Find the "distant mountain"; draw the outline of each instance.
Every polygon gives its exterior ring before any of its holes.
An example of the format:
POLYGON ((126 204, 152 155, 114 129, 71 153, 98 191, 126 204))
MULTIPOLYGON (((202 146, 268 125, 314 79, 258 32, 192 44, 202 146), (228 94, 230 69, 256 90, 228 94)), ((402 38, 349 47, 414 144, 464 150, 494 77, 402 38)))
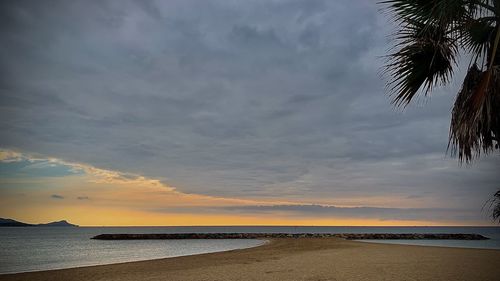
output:
POLYGON ((33 225, 17 221, 12 219, 8 219, 0 218, 0 227, 4 227, 19 226, 33 226, 33 225))
POLYGON ((11 219, 0 218, 0 227, 52 227, 76 227, 79 225, 75 225, 70 223, 65 220, 57 221, 44 224, 30 224, 21 222, 11 219))
POLYGON ((79 225, 75 225, 70 223, 65 220, 61 220, 61 221, 52 222, 44 224, 39 224, 36 226, 41 226, 58 227, 76 227, 79 225))

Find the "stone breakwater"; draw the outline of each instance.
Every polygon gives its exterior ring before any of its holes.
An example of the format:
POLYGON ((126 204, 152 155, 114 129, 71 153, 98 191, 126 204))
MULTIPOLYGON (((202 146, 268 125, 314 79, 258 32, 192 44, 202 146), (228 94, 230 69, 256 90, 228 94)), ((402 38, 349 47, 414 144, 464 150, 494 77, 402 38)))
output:
POLYGON ((329 234, 323 233, 237 233, 178 233, 176 234, 101 234, 94 237, 91 239, 106 240, 135 240, 158 239, 251 239, 274 238, 339 238, 351 240, 392 239, 403 239, 414 240, 418 239, 439 240, 487 240, 487 237, 477 234, 417 234, 419 233, 407 234, 377 233, 365 233, 361 234, 353 233, 329 234))

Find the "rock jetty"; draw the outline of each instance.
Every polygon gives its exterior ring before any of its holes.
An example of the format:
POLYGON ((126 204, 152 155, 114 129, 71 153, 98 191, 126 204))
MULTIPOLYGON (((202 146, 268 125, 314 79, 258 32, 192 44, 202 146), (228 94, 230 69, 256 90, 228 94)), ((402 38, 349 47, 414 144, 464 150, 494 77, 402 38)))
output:
POLYGON ((275 238, 339 238, 351 240, 394 239, 406 239, 413 240, 417 239, 438 240, 487 240, 488 238, 479 234, 421 234, 417 233, 407 234, 379 233, 364 233, 360 234, 356 233, 343 233, 339 234, 317 233, 177 233, 175 234, 101 234, 94 237, 91 239, 106 240, 135 240, 158 239, 252 239, 275 238))

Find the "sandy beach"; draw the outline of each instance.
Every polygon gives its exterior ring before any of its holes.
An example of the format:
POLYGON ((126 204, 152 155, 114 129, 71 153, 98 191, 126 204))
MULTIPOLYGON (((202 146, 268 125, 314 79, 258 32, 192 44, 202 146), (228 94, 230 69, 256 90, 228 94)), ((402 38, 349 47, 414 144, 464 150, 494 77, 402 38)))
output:
POLYGON ((332 238, 312 239, 275 239, 264 245, 254 248, 224 252, 137 262, 17 274, 0 275, 0 280, 65 280, 69 281, 92 280, 189 280, 217 281, 226 280, 302 280, 315 281, 338 280, 498 280, 500 273, 500 250, 474 249, 394 245, 367 243, 332 238))

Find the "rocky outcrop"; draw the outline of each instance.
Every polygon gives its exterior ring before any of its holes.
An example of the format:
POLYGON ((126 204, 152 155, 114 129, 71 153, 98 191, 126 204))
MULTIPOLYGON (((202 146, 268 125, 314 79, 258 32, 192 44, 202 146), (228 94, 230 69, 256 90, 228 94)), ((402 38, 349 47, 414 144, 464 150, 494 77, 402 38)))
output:
POLYGON ((417 234, 419 233, 407 234, 377 233, 365 233, 361 234, 351 233, 334 234, 316 233, 237 233, 180 233, 176 234, 101 234, 94 237, 91 239, 106 240, 134 240, 157 239, 250 239, 273 238, 341 238, 351 240, 384 239, 407 239, 452 240, 485 240, 490 238, 488 238, 478 234, 417 234))

